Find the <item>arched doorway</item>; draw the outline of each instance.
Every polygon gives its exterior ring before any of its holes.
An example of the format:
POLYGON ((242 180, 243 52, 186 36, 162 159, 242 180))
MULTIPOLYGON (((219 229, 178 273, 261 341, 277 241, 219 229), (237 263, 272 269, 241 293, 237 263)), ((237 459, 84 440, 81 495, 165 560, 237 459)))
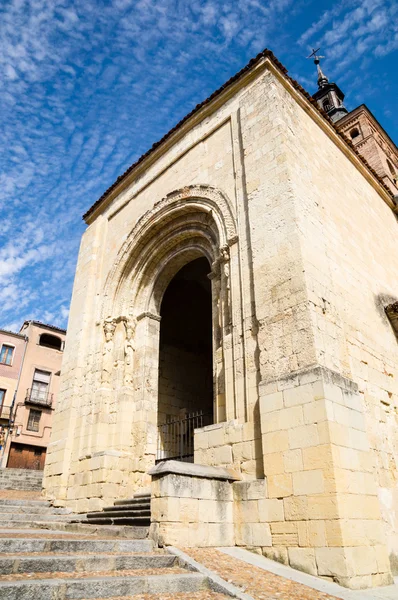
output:
POLYGON ((207 259, 203 257, 190 262, 180 269, 170 282, 163 296, 160 312, 159 373, 158 394, 158 426, 159 430, 157 460, 174 459, 193 462, 193 437, 195 428, 202 427, 213 422, 213 380, 211 283, 207 275, 211 269, 207 259))

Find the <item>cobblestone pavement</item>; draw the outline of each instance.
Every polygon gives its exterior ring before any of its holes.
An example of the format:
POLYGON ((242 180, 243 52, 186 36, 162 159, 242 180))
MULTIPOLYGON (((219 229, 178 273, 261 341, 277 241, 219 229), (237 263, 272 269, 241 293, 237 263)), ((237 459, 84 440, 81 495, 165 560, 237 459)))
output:
POLYGON ((202 548, 198 549, 189 548, 183 550, 192 558, 217 574, 225 580, 232 583, 257 600, 336 600, 335 597, 313 589, 301 584, 286 579, 227 555, 217 550, 213 549, 202 548))

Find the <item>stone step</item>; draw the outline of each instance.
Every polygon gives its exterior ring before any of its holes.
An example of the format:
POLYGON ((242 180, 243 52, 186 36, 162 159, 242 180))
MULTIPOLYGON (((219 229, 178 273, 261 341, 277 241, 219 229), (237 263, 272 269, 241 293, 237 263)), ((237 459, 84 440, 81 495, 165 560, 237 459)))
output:
POLYGON ((12 469, 4 468, 0 470, 0 489, 11 490, 20 490, 41 491, 42 485, 43 471, 39 471, 23 469, 12 469))
POLYGON ((20 481, 14 482, 12 481, 8 482, 2 481, 0 484, 0 490, 4 491, 6 490, 11 491, 30 492, 34 492, 38 494, 42 489, 41 485, 35 482, 27 481, 20 481))
MULTIPOLYGON (((133 510, 141 510, 150 511, 150 503, 146 503, 126 504, 119 504, 115 503, 115 505, 103 508, 103 512, 113 511, 117 511, 124 510, 122 511, 133 510)), ((90 513, 88 514, 92 514, 94 513, 90 513)))
POLYGON ((128 499, 118 500, 114 503, 115 506, 129 504, 127 505, 141 504, 143 503, 147 504, 151 504, 150 503, 151 496, 147 495, 149 496, 144 496, 136 497, 128 499))
POLYGON ((88 520, 90 524, 104 525, 108 525, 141 526, 150 526, 150 516, 139 517, 131 516, 114 517, 108 516, 104 516, 104 513, 99 513, 100 516, 94 518, 90 518, 88 514, 88 520))
POLYGON ((151 513, 150 509, 142 510, 128 510, 123 507, 121 511, 119 506, 119 510, 105 510, 101 512, 87 513, 87 520, 90 521, 93 519, 107 517, 107 518, 126 517, 130 518, 145 517, 150 518, 151 513))
POLYGON ((141 594, 174 594, 182 592, 195 592, 208 588, 207 578, 198 573, 130 576, 111 576, 79 578, 65 578, 11 581, 0 581, 0 599, 5 600, 31 600, 35 598, 42 600, 69 600, 117 597, 129 597, 141 594))
POLYGON ((58 515, 73 515, 72 510, 65 508, 55 508, 50 506, 40 505, 37 506, 33 505, 20 505, 16 504, 2 505, 0 503, 0 514, 6 513, 39 515, 37 514, 50 515, 48 514, 58 515))
POLYGON ((57 514, 47 513, 43 514, 22 513, 6 513, 0 512, 0 525, 2 528, 4 521, 9 523, 29 520, 38 522, 41 521, 65 521, 69 522, 73 515, 69 514, 57 514))
POLYGON ((59 537, 50 539, 46 538, 11 538, 0 538, 0 553, 15 554, 20 552, 27 553, 53 552, 60 553, 81 553, 92 552, 96 553, 125 552, 148 553, 153 551, 153 542, 148 539, 122 539, 118 538, 112 539, 71 539, 59 537))
POLYGON ((0 508, 4 505, 27 506, 38 507, 36 506, 51 507, 50 503, 48 501, 44 500, 17 499, 0 499, 0 508))
POLYGON ((72 573, 79 572, 104 572, 125 570, 167 568, 171 568, 178 562, 175 556, 168 554, 119 555, 111 554, 95 554, 87 556, 86 554, 63 555, 58 553, 51 556, 25 556, 18 554, 9 555, 6 557, 0 557, 0 575, 27 573, 33 573, 68 572, 72 573))
POLYGON ((5 523, 0 523, 0 529, 6 530, 15 529, 22 529, 40 530, 40 534, 45 531, 57 533, 70 533, 86 535, 99 535, 113 537, 122 537, 130 539, 144 539, 148 537, 149 531, 149 526, 141 524, 137 525, 125 524, 99 523, 100 524, 84 521, 70 521, 72 522, 50 521, 22 521, 14 522, 9 524, 5 523))

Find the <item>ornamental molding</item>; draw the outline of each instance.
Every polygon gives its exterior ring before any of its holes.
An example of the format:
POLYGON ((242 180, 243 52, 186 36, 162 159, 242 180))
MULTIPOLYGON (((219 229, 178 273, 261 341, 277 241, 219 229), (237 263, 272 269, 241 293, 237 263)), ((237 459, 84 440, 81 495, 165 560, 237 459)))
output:
MULTIPOLYGON (((218 243, 220 248, 227 248, 237 243, 238 239, 236 223, 232 208, 232 204, 223 192, 209 185, 198 184, 185 187, 170 193, 154 204, 152 208, 144 213, 138 220, 120 249, 114 264, 108 275, 104 288, 104 302, 102 314, 111 314, 113 305, 123 281, 127 276, 135 262, 145 258, 145 246, 158 237, 160 242, 162 241, 162 230, 174 221, 186 216, 186 226, 187 232, 194 221, 189 216, 200 213, 209 221, 209 228, 217 232, 218 243)), ((191 229, 195 230, 195 226, 191 229)))

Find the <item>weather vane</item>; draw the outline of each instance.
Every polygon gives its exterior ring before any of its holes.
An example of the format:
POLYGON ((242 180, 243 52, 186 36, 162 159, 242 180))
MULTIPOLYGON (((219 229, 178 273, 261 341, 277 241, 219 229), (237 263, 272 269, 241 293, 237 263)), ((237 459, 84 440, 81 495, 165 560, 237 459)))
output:
POLYGON ((320 47, 316 49, 312 48, 312 53, 306 58, 314 58, 314 64, 316 65, 318 74, 318 86, 320 89, 324 87, 328 84, 328 79, 324 74, 320 66, 320 59, 326 58, 323 56, 318 55, 318 51, 320 50, 320 47))
POLYGON ((320 59, 326 58, 323 56, 321 56, 317 54, 320 49, 320 47, 317 49, 312 48, 312 52, 307 58, 307 59, 312 58, 314 58, 314 62, 317 66, 320 62, 320 59))

